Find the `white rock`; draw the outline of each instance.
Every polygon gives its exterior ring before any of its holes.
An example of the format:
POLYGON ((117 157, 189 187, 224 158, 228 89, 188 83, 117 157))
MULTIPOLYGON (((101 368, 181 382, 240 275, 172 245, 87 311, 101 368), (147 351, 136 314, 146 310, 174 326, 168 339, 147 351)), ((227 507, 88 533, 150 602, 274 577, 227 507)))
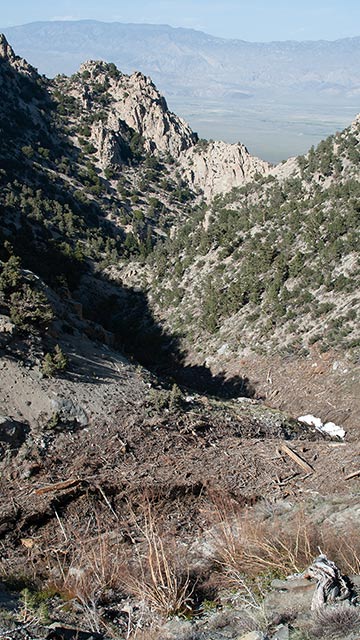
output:
POLYGON ((270 169, 269 163, 250 155, 245 146, 239 143, 231 144, 215 141, 217 142, 209 142, 205 149, 195 145, 182 153, 179 159, 186 180, 196 189, 202 189, 206 198, 211 198, 217 194, 229 191, 234 187, 242 186, 247 182, 253 179, 256 174, 266 175, 270 169))
POLYGON ((298 417, 298 421, 315 427, 319 432, 326 433, 332 437, 344 438, 346 433, 344 429, 332 422, 328 422, 324 424, 321 419, 316 417, 311 414, 298 417))
POLYGON ((8 316, 4 315, 0 315, 0 333, 9 334, 13 334, 15 331, 16 327, 15 325, 8 316))
POLYGON ((230 349, 229 350, 229 345, 226 343, 224 343, 217 351, 218 354, 220 355, 224 355, 228 353, 229 353, 230 349))
POLYGON ((308 426, 313 426, 318 429, 322 429, 323 423, 321 419, 316 417, 311 414, 309 414, 302 416, 298 417, 298 421, 310 425, 308 426))
MULTIPOLYGON (((104 166, 109 162, 118 162, 121 154, 118 148, 118 137, 121 131, 121 121, 125 123, 136 131, 143 137, 145 150, 150 153, 168 153, 177 158, 179 154, 195 144, 197 137, 186 122, 174 114, 168 109, 165 98, 161 95, 151 80, 140 72, 136 72, 129 76, 122 73, 118 79, 110 81, 111 105, 111 110, 106 124, 99 123, 92 127, 92 140, 98 149, 104 166)), ((88 61, 80 66, 80 74, 87 70, 97 82, 108 79, 106 63, 88 61)), ((82 93, 84 109, 91 109, 91 105, 87 98, 86 87, 77 87, 82 93)))
POLYGON ((264 639, 264 635, 262 632, 254 630, 245 634, 246 635, 238 636, 237 640, 262 640, 264 639))
POLYGON ((321 431, 328 433, 330 436, 344 438, 346 434, 345 430, 341 427, 332 422, 327 422, 322 426, 321 431))

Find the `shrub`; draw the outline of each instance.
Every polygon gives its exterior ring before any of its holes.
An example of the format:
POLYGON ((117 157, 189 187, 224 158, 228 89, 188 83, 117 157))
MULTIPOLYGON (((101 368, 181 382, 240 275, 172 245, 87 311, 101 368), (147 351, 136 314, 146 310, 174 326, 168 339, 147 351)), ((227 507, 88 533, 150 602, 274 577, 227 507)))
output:
POLYGON ((33 148, 30 145, 26 145, 21 148, 22 153, 28 158, 30 159, 34 156, 34 152, 33 148))
POLYGON ((144 518, 143 525, 137 527, 145 540, 146 550, 144 555, 138 557, 139 575, 129 574, 125 582, 126 586, 134 595, 147 602, 150 609, 165 617, 188 613, 192 610, 192 597, 195 585, 191 585, 189 574, 181 563, 179 556, 179 550, 170 545, 166 548, 165 541, 156 527, 153 511, 150 502, 144 508, 144 518))
POLYGON ((284 576, 294 573, 300 573, 311 563, 318 553, 319 548, 341 566, 346 573, 358 573, 360 569, 360 537, 358 532, 349 525, 348 534, 341 549, 336 544, 337 536, 331 525, 316 526, 301 509, 293 518, 286 521, 275 516, 266 520, 243 512, 236 503, 218 496, 214 496, 214 514, 218 522, 214 539, 217 561, 227 583, 234 584, 240 574, 252 579, 269 574, 284 576), (347 544, 347 539, 352 541, 347 544))
POLYGON ((42 365, 42 371, 45 377, 52 377, 59 372, 66 370, 68 363, 67 358, 59 345, 56 345, 53 354, 49 353, 46 353, 42 365))
POLYGON ((169 400, 169 409, 172 411, 181 408, 183 403, 183 395, 181 391, 181 390, 176 383, 174 383, 171 390, 169 400))
POLYGON ((116 172, 114 168, 111 166, 109 165, 105 168, 104 173, 105 177, 107 180, 111 180, 115 178, 116 176, 116 172))
POLYGON ((11 255, 7 262, 3 264, 1 269, 0 276, 0 289, 6 293, 16 288, 19 283, 21 279, 20 260, 16 255, 11 255))
POLYGON ((45 295, 33 289, 27 284, 23 284, 20 290, 11 294, 10 299, 10 315, 11 319, 21 330, 32 331, 35 327, 46 328, 53 319, 54 315, 51 307, 45 295))
POLYGON ((312 631, 315 637, 323 637, 327 638, 332 637, 343 637, 347 634, 353 631, 358 631, 360 626, 360 609, 344 603, 333 606, 329 606, 318 609, 317 611, 313 613, 314 621, 314 625, 312 631))
POLYGON ((50 622, 49 613, 47 603, 48 593, 34 590, 26 586, 21 592, 20 604, 22 605, 19 611, 18 616, 21 622, 27 623, 31 620, 45 624, 50 622))

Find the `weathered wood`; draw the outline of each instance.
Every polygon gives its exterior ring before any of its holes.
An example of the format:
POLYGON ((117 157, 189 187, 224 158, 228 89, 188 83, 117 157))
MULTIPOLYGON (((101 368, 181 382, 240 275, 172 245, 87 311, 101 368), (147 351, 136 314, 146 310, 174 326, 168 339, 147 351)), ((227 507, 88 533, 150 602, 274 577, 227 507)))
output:
POLYGON ((80 480, 82 479, 70 479, 60 482, 37 489, 33 492, 37 495, 40 495, 46 493, 60 490, 68 488, 77 484, 82 481, 80 480))
POLYGON ((300 472, 298 471, 297 471, 286 477, 287 478, 281 479, 277 474, 276 478, 277 482, 277 485, 281 487, 284 486, 290 482, 295 478, 298 477, 300 472))
POLYGON ((342 574, 335 563, 322 554, 314 562, 302 575, 306 578, 311 578, 315 579, 317 583, 314 595, 312 601, 311 609, 314 610, 320 609, 328 604, 337 605, 335 604, 346 602, 350 605, 357 605, 357 595, 352 582, 347 576, 342 574))
POLYGON ((343 479, 348 480, 355 477, 360 476, 360 470, 358 470, 356 471, 351 473, 344 477, 346 478, 343 479))
POLYGON ((291 449, 285 444, 281 444, 281 450, 286 454, 295 462, 305 471, 308 473, 313 473, 314 471, 313 467, 307 462, 301 458, 298 454, 291 449))

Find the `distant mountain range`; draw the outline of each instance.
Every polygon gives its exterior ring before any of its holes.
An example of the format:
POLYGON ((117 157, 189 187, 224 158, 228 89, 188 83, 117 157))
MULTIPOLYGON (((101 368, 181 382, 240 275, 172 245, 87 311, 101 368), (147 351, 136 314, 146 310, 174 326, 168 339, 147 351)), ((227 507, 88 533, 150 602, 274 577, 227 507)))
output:
POLYGON ((288 88, 334 94, 347 93, 351 96, 360 92, 360 37, 331 41, 324 41, 252 43, 240 40, 230 40, 214 37, 202 32, 183 28, 174 28, 165 25, 107 23, 86 20, 78 21, 39 22, 3 29, 5 34, 19 52, 47 76, 61 73, 72 74, 85 59, 102 59, 113 62, 126 73, 138 70, 151 76, 167 94, 183 95, 245 97, 262 90, 288 88))
POLYGON ((82 61, 89 59, 102 59, 116 64, 123 72, 128 73, 138 70, 151 77, 169 100, 171 107, 189 120, 191 125, 204 137, 222 138, 228 141, 240 140, 249 145, 253 153, 267 157, 277 140, 278 157, 268 158, 274 161, 303 151, 337 128, 341 128, 359 111, 360 81, 360 37, 329 41, 251 43, 247 41, 218 38, 199 31, 162 25, 107 23, 86 20, 82 21, 39 22, 2 29, 17 51, 47 76, 75 73, 82 61), (267 129, 274 132, 274 138, 267 141, 260 122, 267 120, 267 129), (289 149, 279 146, 279 140, 287 136, 289 149))

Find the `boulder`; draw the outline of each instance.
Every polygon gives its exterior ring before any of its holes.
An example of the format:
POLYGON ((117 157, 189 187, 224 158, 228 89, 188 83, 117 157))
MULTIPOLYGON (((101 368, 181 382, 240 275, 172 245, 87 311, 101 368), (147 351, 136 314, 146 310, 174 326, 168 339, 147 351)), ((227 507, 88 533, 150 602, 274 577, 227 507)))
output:
POLYGON ((5 344, 9 342, 16 331, 16 326, 11 320, 9 316, 0 313, 0 344, 5 344))
POLYGON ((267 636, 265 635, 260 631, 258 631, 254 630, 254 631, 249 632, 244 635, 238 637, 237 640, 266 640, 267 636))
POLYGON ((24 442, 29 431, 29 426, 25 423, 19 422, 7 416, 0 416, 0 452, 3 456, 5 452, 16 453, 24 442))
POLYGON ((310 610, 312 598, 314 590, 314 584, 301 577, 298 577, 285 580, 274 579, 271 584, 272 590, 267 593, 264 601, 265 609, 270 617, 278 615, 288 611, 307 612, 310 610))
POLYGON ((78 426, 83 427, 88 426, 88 417, 85 411, 82 406, 74 402, 70 399, 62 399, 58 398, 51 401, 52 407, 54 411, 60 418, 61 422, 74 423, 78 426))

